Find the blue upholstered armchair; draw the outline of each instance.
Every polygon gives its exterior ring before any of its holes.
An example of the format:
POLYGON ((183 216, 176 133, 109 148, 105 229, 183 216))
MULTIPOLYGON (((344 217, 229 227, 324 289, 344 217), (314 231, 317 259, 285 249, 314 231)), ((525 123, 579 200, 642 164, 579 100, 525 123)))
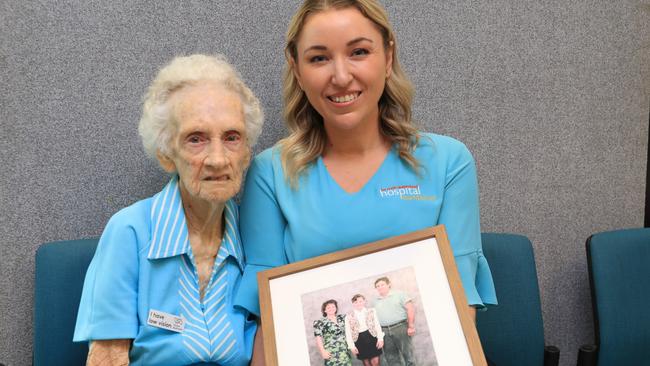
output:
POLYGON ((578 366, 643 365, 650 365, 650 313, 646 308, 650 302, 650 228, 619 230, 595 234, 587 239, 586 246, 594 317, 595 345, 583 346, 579 353, 578 366))
POLYGON ((499 366, 545 366, 558 365, 560 352, 557 347, 545 346, 543 325, 538 283, 533 250, 531 243, 525 236, 509 234, 482 233, 483 251, 489 263, 494 279, 499 305, 490 308, 485 312, 477 312, 477 328, 486 357, 499 366))
POLYGON ((72 366, 85 364, 88 349, 86 343, 76 343, 72 342, 77 313, 86 271, 97 246, 98 238, 93 239, 66 241, 47 243, 40 246, 36 252, 35 265, 35 278, 33 343, 33 365, 38 366, 72 366))

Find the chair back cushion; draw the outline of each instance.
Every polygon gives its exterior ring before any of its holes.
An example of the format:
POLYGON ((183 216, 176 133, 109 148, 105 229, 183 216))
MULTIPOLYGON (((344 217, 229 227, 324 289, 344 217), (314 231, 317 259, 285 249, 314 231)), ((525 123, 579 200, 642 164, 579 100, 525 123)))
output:
POLYGON ((587 252, 597 337, 599 365, 647 365, 650 361, 650 313, 646 308, 650 302, 650 228, 621 230, 594 234, 587 241, 587 252))
POLYGON ((491 269, 498 299, 498 306, 490 307, 486 312, 477 311, 477 328, 485 354, 497 366, 542 366, 544 361, 544 336, 538 283, 532 244, 525 236, 509 234, 482 233, 483 250, 491 269))
POLYGON ((48 365, 61 365, 72 366, 85 364, 88 348, 86 343, 72 343, 73 335, 80 298, 86 271, 95 251, 98 239, 91 239, 55 242, 42 244, 36 252, 35 265, 34 326, 33 362, 35 366, 48 365))

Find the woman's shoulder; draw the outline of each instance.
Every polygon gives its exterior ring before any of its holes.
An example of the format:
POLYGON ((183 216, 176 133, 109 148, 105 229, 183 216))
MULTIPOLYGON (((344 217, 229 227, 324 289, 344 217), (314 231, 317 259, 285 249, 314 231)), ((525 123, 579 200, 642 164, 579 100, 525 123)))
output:
POLYGON ((111 216, 103 230, 100 238, 95 256, 104 258, 104 260, 126 263, 124 260, 125 250, 129 251, 133 250, 138 253, 148 244, 150 236, 151 198, 138 201, 127 207, 121 209, 111 216))
POLYGON ((469 150, 464 143, 452 137, 433 133, 421 132, 419 136, 419 139, 415 154, 418 159, 425 158, 429 158, 433 153, 433 156, 441 158, 454 160, 458 158, 465 159, 473 159, 469 150))
POLYGON ((462 142, 454 138, 449 136, 426 132, 421 132, 419 136, 420 137, 417 148, 435 148, 442 149, 463 150, 467 150, 466 145, 462 142))
POLYGON ((264 150, 255 156, 250 165, 248 174, 256 176, 270 177, 278 174, 282 174, 281 152, 279 146, 275 145, 264 150))
POLYGON ((144 219, 149 219, 153 198, 154 197, 149 197, 138 201, 128 206, 121 209, 110 217, 109 223, 121 225, 142 221, 144 219))
POLYGON ((267 148, 255 156, 252 163, 257 164, 268 165, 280 162, 281 152, 279 145, 275 145, 267 148))
POLYGON ((153 197, 149 197, 138 201, 126 207, 121 209, 110 217, 102 233, 102 237, 109 238, 134 238, 138 243, 142 239, 150 235, 151 210, 153 197))

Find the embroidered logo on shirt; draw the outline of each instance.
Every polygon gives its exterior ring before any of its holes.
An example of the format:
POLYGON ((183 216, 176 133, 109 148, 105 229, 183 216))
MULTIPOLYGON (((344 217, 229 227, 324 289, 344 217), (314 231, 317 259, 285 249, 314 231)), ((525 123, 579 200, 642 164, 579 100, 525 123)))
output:
POLYGON ((436 197, 435 195, 427 196, 421 194, 420 185, 402 185, 400 186, 395 186, 384 188, 379 188, 379 194, 381 198, 399 198, 403 200, 426 200, 435 201, 436 197))

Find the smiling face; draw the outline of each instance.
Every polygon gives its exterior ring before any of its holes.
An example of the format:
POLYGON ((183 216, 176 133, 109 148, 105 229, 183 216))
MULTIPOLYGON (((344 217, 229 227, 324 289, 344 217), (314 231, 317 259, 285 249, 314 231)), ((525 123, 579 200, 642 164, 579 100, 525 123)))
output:
POLYGON ((381 280, 376 282, 375 287, 381 297, 383 297, 387 296, 390 290, 390 285, 385 282, 386 281, 381 280))
POLYGON ((335 304, 331 303, 330 303, 326 305, 325 310, 324 310, 326 315, 330 317, 334 316, 337 312, 337 308, 335 304))
POLYGON ((376 25, 355 8, 325 10, 309 15, 306 19, 296 45, 296 58, 294 62, 294 74, 313 108, 322 116, 328 133, 334 129, 341 130, 351 130, 369 124, 379 124, 379 111, 378 102, 384 90, 385 82, 391 71, 392 49, 385 49, 383 38, 376 25))
POLYGON ((181 193, 184 199, 196 199, 213 203, 224 203, 231 198, 240 190, 243 174, 250 160, 250 150, 247 144, 243 108, 238 95, 212 83, 202 83, 185 87, 172 95, 169 101, 172 111, 172 117, 175 122, 176 132, 171 143, 171 156, 158 155, 162 167, 169 172, 178 172, 180 179, 181 193))
POLYGON ((353 306, 355 310, 361 310, 365 307, 366 301, 364 297, 363 296, 359 296, 353 302, 353 306))

